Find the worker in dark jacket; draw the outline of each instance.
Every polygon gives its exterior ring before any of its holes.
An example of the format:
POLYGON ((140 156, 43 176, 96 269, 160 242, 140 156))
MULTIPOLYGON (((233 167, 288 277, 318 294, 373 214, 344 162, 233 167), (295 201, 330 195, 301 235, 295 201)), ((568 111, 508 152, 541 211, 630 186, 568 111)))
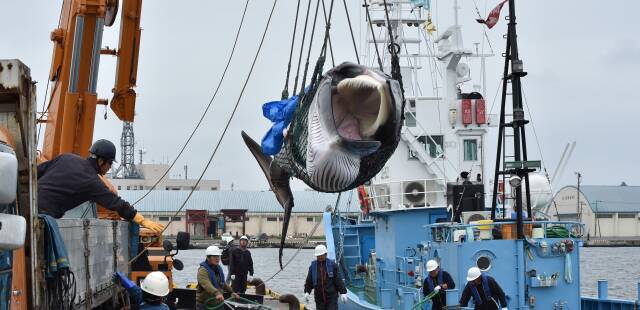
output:
POLYGON ((338 306, 337 302, 339 297, 341 302, 346 303, 347 299, 345 286, 340 276, 337 264, 332 260, 327 258, 327 248, 323 245, 317 245, 314 251, 316 258, 312 263, 309 269, 304 288, 306 302, 309 303, 310 292, 313 290, 317 310, 337 310, 338 306))
POLYGON ((40 164, 37 169, 38 185, 38 203, 39 213, 48 215, 59 219, 69 210, 87 201, 95 202, 110 210, 116 211, 122 218, 132 221, 157 233, 163 230, 164 226, 146 219, 140 214, 127 202, 111 191, 101 177, 109 171, 115 159, 116 151, 115 145, 107 140, 98 140, 90 147, 90 155, 86 159, 72 153, 62 154, 53 159, 40 164))
POLYGON ((505 294, 495 279, 481 272, 479 268, 473 267, 468 270, 467 281, 468 281, 462 293, 460 304, 461 307, 466 307, 472 296, 474 300, 475 310, 499 310, 497 309, 507 310, 507 302, 505 294), (497 302, 498 300, 501 307, 501 309, 497 302))
POLYGON ((455 288, 455 284, 452 278, 448 272, 442 270, 439 265, 435 260, 429 260, 427 263, 427 268, 428 276, 424 279, 423 292, 424 296, 427 296, 433 292, 437 292, 437 294, 431 298, 433 310, 440 310, 445 308, 446 304, 446 295, 445 290, 455 288))
POLYGON ((231 276, 233 291, 237 293, 245 293, 246 291, 247 281, 252 282, 254 272, 251 254, 247 247, 249 239, 245 236, 242 236, 239 241, 239 247, 234 248, 231 252, 229 270, 231 276))

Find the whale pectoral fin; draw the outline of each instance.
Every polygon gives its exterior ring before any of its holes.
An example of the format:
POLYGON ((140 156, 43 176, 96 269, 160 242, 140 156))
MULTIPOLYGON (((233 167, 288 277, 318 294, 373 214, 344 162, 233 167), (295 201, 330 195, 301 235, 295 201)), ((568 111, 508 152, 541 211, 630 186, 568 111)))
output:
POLYGON ((242 137, 246 145, 258 163, 263 172, 268 179, 269 177, 269 171, 272 160, 270 156, 264 154, 259 144, 255 141, 243 131, 241 131, 242 137))
POLYGON ((342 140, 341 144, 345 149, 354 154, 356 154, 361 157, 367 156, 377 151, 381 147, 381 142, 377 141, 373 141, 361 140, 356 141, 342 140))
POLYGON ((294 207, 293 199, 285 205, 283 206, 285 210, 283 211, 285 212, 283 220, 283 224, 280 243, 279 254, 279 262, 281 269, 283 269, 283 265, 282 261, 283 255, 283 251, 287 234, 288 228, 289 223, 293 207, 294 207))
POLYGON ((245 143, 254 157, 255 157, 263 172, 268 182, 271 189, 274 193, 279 203, 285 208, 289 204, 293 205, 293 195, 291 191, 289 181, 290 175, 283 169, 273 161, 271 157, 264 154, 261 149, 260 145, 250 137, 242 130, 242 136, 245 143))

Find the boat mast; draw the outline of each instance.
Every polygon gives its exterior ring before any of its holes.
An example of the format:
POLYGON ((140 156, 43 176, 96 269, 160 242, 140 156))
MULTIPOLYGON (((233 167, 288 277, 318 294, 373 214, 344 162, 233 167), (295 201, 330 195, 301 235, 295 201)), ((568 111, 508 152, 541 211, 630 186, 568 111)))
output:
MULTIPOLYGON (((496 164, 494 178, 494 183, 491 214, 492 219, 495 219, 495 215, 498 184, 498 179, 500 175, 510 175, 519 177, 519 180, 524 180, 528 216, 531 216, 531 207, 529 181, 528 173, 535 170, 524 164, 527 160, 527 155, 525 125, 530 121, 524 119, 524 113, 522 101, 521 78, 527 74, 523 69, 523 64, 518 55, 515 8, 515 0, 509 0, 509 19, 502 92, 498 145, 498 151, 496 157, 496 164), (500 158, 504 150, 502 150, 504 131, 507 126, 513 128, 513 142, 514 160, 517 164, 500 171, 500 158), (507 87, 510 81, 511 84, 513 117, 510 123, 505 123, 505 110, 507 91, 507 87)), ((522 210, 523 201, 522 196, 522 182, 518 181, 510 185, 515 188, 515 204, 516 210, 522 210)), ((518 239, 524 239, 523 223, 522 212, 516 212, 517 233, 518 239)))

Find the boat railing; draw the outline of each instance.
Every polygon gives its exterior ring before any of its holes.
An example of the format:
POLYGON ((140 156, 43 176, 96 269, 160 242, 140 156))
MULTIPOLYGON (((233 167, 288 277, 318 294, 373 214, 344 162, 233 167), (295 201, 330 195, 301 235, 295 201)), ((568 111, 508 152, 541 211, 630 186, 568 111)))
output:
MULTIPOLYGON (((486 222, 477 222, 468 224, 452 223, 436 223, 423 226, 427 229, 427 240, 439 242, 455 242, 497 240, 508 240, 517 239, 517 227, 515 221, 508 221, 492 222, 488 221, 486 222)), ((563 221, 523 221, 523 228, 525 237, 529 239, 550 238, 581 238, 585 229, 585 225, 577 222, 563 221)))
POLYGON ((432 179, 418 179, 397 181, 373 184, 365 187, 367 189, 366 193, 362 199, 361 203, 368 206, 369 211, 380 211, 422 207, 427 207, 444 204, 445 191, 442 185, 444 180, 440 178, 434 178, 432 179))

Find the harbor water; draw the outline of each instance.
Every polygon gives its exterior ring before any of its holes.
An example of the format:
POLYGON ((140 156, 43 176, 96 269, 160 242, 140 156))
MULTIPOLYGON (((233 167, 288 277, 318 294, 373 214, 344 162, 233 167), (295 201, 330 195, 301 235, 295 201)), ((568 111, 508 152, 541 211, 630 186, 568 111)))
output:
MULTIPOLYGON (((605 279, 609 281, 609 298, 616 299, 636 299, 637 283, 640 279, 640 248, 636 247, 614 248, 607 248, 592 247, 581 249, 581 292, 583 296, 597 296, 597 279, 605 279)), ((313 258, 313 250, 306 249, 300 251, 296 258, 280 273, 267 283, 267 287, 281 293, 290 293, 296 295, 302 302, 304 283, 309 264, 313 258)), ((251 249, 254 264, 255 276, 264 280, 270 277, 279 270, 278 257, 278 249, 272 248, 251 249)), ((177 257, 183 261, 185 268, 181 271, 175 271, 174 276, 177 285, 182 287, 191 282, 195 282, 198 265, 204 258, 204 250, 186 250, 179 253, 177 257)), ((296 251, 295 249, 285 249, 283 262, 287 261, 296 251)))

